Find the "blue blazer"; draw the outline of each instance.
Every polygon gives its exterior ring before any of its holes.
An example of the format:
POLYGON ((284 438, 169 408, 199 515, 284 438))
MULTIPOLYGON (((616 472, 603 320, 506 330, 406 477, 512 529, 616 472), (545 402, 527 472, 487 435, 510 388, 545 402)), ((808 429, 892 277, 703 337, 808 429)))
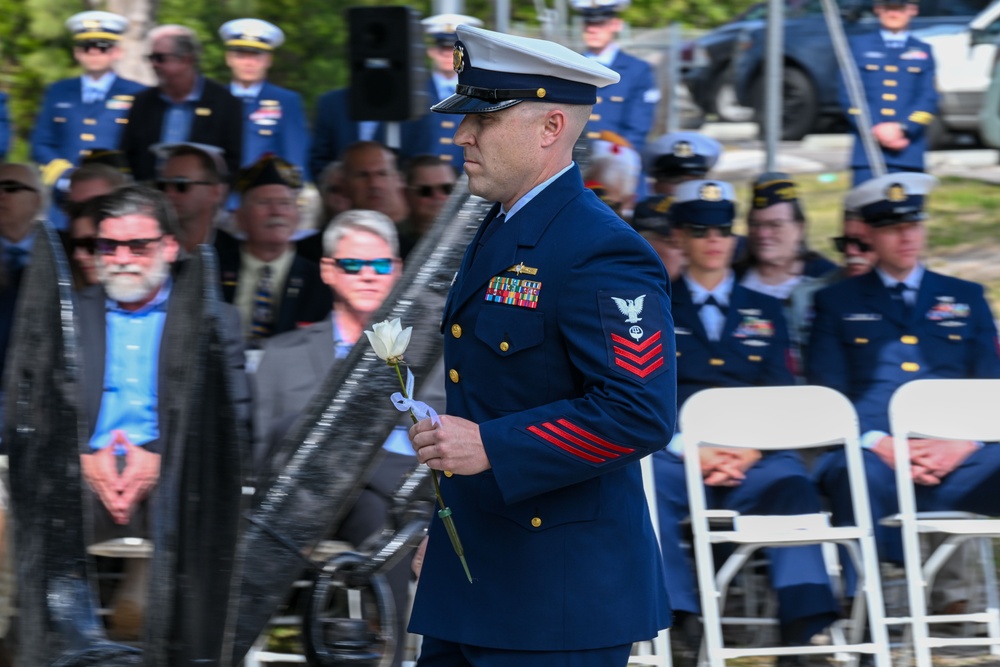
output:
POLYGON ((118 147, 121 135, 128 122, 128 116, 137 93, 146 89, 144 85, 118 76, 113 82, 103 102, 84 105, 82 98, 83 83, 80 77, 62 80, 52 84, 46 92, 31 138, 31 159, 43 167, 54 160, 65 159, 75 166, 79 166, 81 158, 96 148, 114 149, 118 147))
MULTIPOLYGON (((317 101, 312 141, 309 152, 309 165, 313 178, 318 178, 326 165, 339 159, 345 148, 360 139, 358 132, 358 122, 351 120, 349 113, 348 87, 325 92, 317 101)), ((434 152, 427 128, 427 116, 415 120, 401 123, 398 155, 403 159, 416 155, 434 152)), ((373 139, 385 144, 385 124, 380 123, 373 139)))
POLYGON ((931 378, 1000 378, 1000 357, 997 345, 997 330, 981 285, 927 271, 923 276, 915 305, 905 314, 874 271, 867 274, 842 281, 819 291, 815 298, 815 314, 810 337, 806 373, 809 383, 828 386, 842 392, 854 403, 859 415, 862 432, 871 430, 890 431, 887 412, 889 400, 896 388, 911 380, 931 378))
POLYGON ((718 341, 710 340, 699 316, 699 307, 693 303, 690 291, 683 277, 673 282, 672 309, 676 336, 679 409, 692 394, 703 389, 718 387, 794 385, 795 381, 790 368, 789 338, 781 301, 734 283, 725 323, 718 341))
POLYGON ((501 226, 473 259, 473 249, 500 205, 495 206, 468 249, 445 307, 443 321, 448 413, 477 422, 492 468, 477 475, 441 477, 442 496, 452 509, 474 582, 469 584, 439 519, 435 515, 410 623, 411 632, 479 646, 526 650, 565 651, 615 646, 650 637, 670 622, 670 612, 661 565, 641 481, 639 459, 664 447, 672 435, 676 414, 673 330, 667 275, 649 246, 585 187, 575 165, 501 226))
POLYGON ((0 161, 5 160, 10 147, 10 141, 11 137, 9 117, 7 105, 8 98, 6 93, 0 92, 0 161))
POLYGON ((596 139, 602 130, 609 130, 622 136, 632 144, 636 151, 641 152, 653 124, 660 95, 658 86, 655 82, 652 69, 648 63, 620 50, 610 67, 621 76, 620 81, 598 90, 597 100, 585 131, 589 139, 596 139))
MULTIPOLYGON (((902 48, 889 48, 886 44, 878 31, 856 36, 850 40, 850 47, 858 67, 873 126, 882 122, 899 122, 911 144, 901 151, 882 150, 887 166, 895 169, 924 170, 924 154, 927 148, 926 131, 938 109, 938 98, 935 85, 935 59, 930 45, 911 36, 902 48)), ((843 80, 841 80, 840 91, 841 107, 846 109, 855 134, 855 140, 850 164, 854 168, 869 168, 862 143, 857 136, 857 111, 850 103, 843 80)))
POLYGON ((251 164, 265 153, 273 153, 301 169, 304 178, 308 178, 309 130, 300 94, 265 81, 258 96, 239 98, 243 106, 243 126, 242 167, 251 164))

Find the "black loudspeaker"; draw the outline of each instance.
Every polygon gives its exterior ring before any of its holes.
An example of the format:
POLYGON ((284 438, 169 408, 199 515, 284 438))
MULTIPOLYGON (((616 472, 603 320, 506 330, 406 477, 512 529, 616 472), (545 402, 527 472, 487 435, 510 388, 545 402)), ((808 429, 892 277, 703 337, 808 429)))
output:
POLYGON ((356 121, 404 121, 418 118, 426 113, 429 105, 425 46, 419 12, 413 9, 401 6, 383 6, 379 7, 353 7, 348 10, 350 79, 349 100, 349 116, 356 121))

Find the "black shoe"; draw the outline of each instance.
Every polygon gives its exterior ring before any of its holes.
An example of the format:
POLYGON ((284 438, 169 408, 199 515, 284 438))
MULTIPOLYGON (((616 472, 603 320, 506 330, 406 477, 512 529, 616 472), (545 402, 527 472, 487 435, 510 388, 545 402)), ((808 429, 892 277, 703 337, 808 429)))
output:
POLYGON ((695 614, 684 612, 675 612, 674 621, 670 633, 670 647, 672 660, 674 667, 696 667, 703 637, 703 628, 700 618, 695 614))

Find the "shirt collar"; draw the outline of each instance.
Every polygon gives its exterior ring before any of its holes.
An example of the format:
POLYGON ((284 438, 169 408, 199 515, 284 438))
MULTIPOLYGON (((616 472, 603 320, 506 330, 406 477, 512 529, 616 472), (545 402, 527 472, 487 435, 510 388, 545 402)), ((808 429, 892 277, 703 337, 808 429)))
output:
POLYGON ((501 206, 501 213, 506 215, 505 221, 510 219, 514 215, 553 182, 568 171, 575 164, 572 162, 554 175, 542 183, 536 186, 520 198, 509 211, 504 211, 502 204, 501 206))
POLYGON ((88 90, 100 93, 105 96, 116 79, 116 73, 108 71, 96 80, 86 75, 81 76, 83 90, 88 90))
POLYGON ((161 92, 159 97, 171 105, 182 104, 186 102, 190 102, 199 100, 203 94, 204 86, 204 78, 199 75, 196 78, 195 84, 190 93, 180 102, 175 102, 172 98, 161 92))
POLYGON ((111 298, 107 298, 106 305, 108 311, 123 313, 130 315, 137 316, 145 315, 155 311, 162 312, 166 312, 166 303, 170 295, 172 288, 172 279, 168 276, 167 278, 151 301, 137 310, 128 310, 121 308, 117 302, 111 298))
POLYGON ((283 277, 291 265, 294 258, 295 253, 292 248, 288 248, 277 258, 269 262, 265 262, 255 257, 249 253, 244 245, 241 249, 241 268, 246 271, 251 275, 257 275, 263 266, 270 266, 275 280, 283 277))
POLYGON ((902 283, 910 290, 919 291, 920 284, 925 270, 922 264, 917 264, 907 277, 901 281, 894 278, 885 273, 880 267, 876 267, 875 270, 884 285, 890 289, 894 288, 897 284, 902 283))
POLYGON ((729 300, 735 281, 733 272, 729 271, 724 279, 713 289, 709 290, 694 280, 685 272, 683 278, 691 294, 692 302, 696 305, 703 304, 711 295, 719 305, 725 306, 729 306, 729 300))
POLYGON ((263 80, 248 87, 244 87, 234 81, 230 85, 230 91, 233 96, 240 98, 248 97, 251 98, 255 98, 259 96, 264 84, 263 80))
POLYGON ((909 31, 904 31, 897 33, 893 33, 887 30, 880 30, 880 35, 887 46, 892 43, 901 44, 905 44, 909 37, 909 31))
POLYGON ((35 240, 35 232, 33 227, 32 230, 21 240, 17 242, 14 242, 0 236, 0 250, 6 251, 9 248, 17 247, 21 249, 30 256, 35 240))
POLYGON ((602 51, 596 54, 588 52, 587 57, 592 59, 599 63, 609 68, 617 56, 620 50, 619 46, 616 42, 612 42, 602 51))

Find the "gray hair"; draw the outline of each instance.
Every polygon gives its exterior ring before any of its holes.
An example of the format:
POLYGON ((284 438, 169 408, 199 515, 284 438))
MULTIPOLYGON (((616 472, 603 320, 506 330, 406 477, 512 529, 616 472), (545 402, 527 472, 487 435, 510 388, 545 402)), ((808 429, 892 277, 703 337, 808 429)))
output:
POLYGON ((101 163, 91 163, 85 164, 73 171, 70 177, 70 186, 89 181, 98 180, 102 180, 112 189, 126 184, 130 180, 128 176, 120 170, 110 165, 101 163))
POLYGON ((352 209, 339 214, 332 220, 323 235, 324 256, 329 257, 333 256, 341 240, 349 233, 355 231, 360 231, 374 234, 383 240, 389 245, 393 258, 399 258, 399 242, 396 227, 392 220, 384 214, 376 211, 360 209, 352 209))
POLYGON ((202 47, 196 33, 189 27, 177 24, 168 24, 155 27, 147 34, 150 44, 163 37, 170 37, 174 44, 173 54, 180 56, 190 55, 196 63, 200 61, 202 47))
POLYGON ((118 218, 130 215, 141 215, 154 218, 158 222, 161 233, 177 237, 179 226, 173 209, 165 195, 159 191, 143 185, 131 184, 119 188, 96 199, 95 225, 99 227, 102 221, 109 218, 118 218))

